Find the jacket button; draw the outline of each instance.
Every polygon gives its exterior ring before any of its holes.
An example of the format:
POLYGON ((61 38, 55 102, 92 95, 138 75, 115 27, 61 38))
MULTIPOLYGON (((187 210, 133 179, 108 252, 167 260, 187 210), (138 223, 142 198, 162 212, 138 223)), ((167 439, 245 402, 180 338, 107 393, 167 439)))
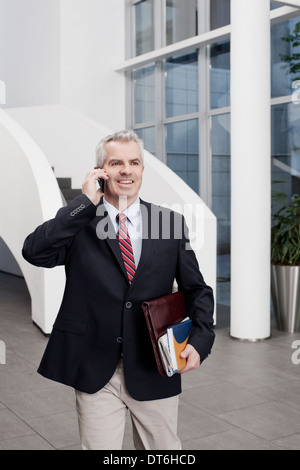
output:
POLYGON ((123 342, 123 338, 121 337, 119 337, 115 340, 119 343, 122 343, 123 342))
POLYGON ((132 303, 130 302, 126 302, 125 306, 126 304, 126 308, 131 308, 132 307, 132 303))

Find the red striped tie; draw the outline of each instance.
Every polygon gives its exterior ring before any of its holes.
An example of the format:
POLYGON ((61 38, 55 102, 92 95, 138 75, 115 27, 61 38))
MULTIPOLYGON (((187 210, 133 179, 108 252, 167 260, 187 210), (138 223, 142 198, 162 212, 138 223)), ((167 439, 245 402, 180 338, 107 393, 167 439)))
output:
POLYGON ((131 242, 129 234, 125 222, 126 224, 127 216, 123 213, 117 214, 117 219, 119 222, 119 228, 117 236, 119 243, 124 263, 128 278, 130 284, 135 274, 135 263, 133 251, 131 242))

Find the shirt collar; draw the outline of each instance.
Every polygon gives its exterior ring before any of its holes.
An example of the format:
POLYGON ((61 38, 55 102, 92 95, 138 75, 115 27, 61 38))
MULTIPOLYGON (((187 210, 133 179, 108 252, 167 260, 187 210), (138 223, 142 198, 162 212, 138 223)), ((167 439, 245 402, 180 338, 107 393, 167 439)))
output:
MULTIPOLYGON (((140 198, 138 197, 124 212, 128 219, 135 228, 138 225, 140 216, 140 198)), ((115 223, 117 215, 118 215, 120 211, 114 206, 107 201, 106 200, 104 195, 103 202, 108 213, 113 223, 115 223)))

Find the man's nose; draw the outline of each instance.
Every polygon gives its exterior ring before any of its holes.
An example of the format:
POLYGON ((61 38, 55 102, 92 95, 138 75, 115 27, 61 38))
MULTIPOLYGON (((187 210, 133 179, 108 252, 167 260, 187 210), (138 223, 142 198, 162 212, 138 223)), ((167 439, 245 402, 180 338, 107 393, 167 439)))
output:
POLYGON ((131 168, 130 164, 125 164, 121 167, 120 172, 123 174, 130 174, 131 172, 131 168))

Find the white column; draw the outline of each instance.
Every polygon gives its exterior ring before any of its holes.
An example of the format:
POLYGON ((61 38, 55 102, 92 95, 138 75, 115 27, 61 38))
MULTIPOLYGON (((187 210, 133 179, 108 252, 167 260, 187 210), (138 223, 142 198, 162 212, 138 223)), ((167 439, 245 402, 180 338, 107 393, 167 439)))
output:
POLYGON ((231 0, 231 127, 232 145, 231 168, 231 326, 230 333, 232 337, 248 340, 264 339, 270 336, 270 187, 271 183, 270 138, 271 133, 270 124, 270 0, 231 0))

